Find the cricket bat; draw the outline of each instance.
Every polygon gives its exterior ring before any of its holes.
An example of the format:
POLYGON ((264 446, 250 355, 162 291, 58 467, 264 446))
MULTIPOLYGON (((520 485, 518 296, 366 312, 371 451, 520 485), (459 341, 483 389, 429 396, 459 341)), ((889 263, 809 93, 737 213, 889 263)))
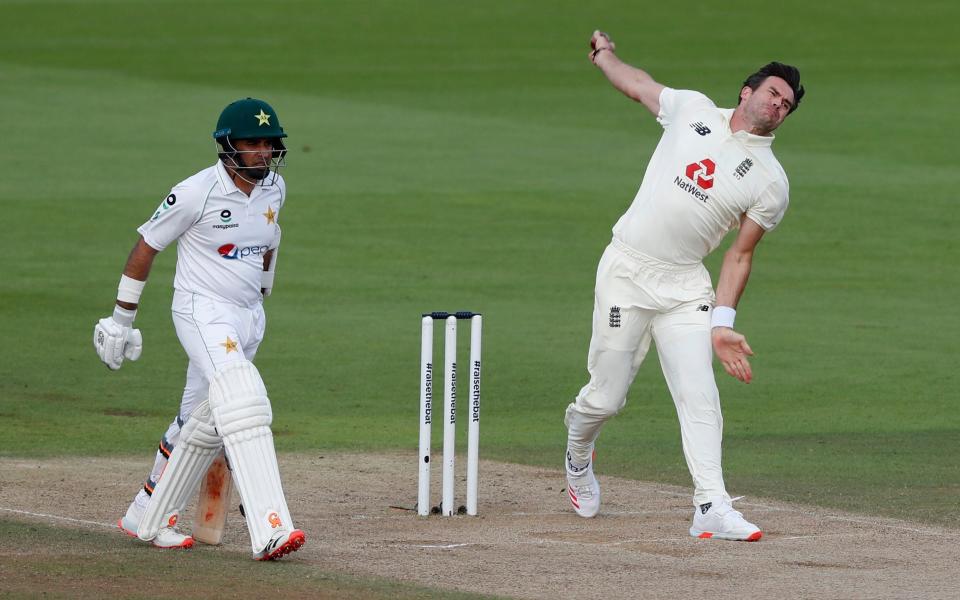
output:
POLYGON ((229 469, 223 451, 212 463, 202 481, 192 535, 196 541, 212 545, 220 545, 223 536, 227 512, 233 488, 232 474, 229 469))

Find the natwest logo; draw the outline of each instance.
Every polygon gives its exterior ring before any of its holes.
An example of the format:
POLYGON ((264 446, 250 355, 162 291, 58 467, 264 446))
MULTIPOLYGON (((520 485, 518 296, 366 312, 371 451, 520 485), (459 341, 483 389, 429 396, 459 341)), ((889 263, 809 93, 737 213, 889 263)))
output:
POLYGON ((230 260, 242 259, 242 258, 253 255, 257 256, 265 254, 269 250, 269 246, 250 246, 241 248, 231 243, 222 245, 218 248, 218 252, 222 258, 230 260))
POLYGON ((716 165, 711 159, 705 158, 698 162, 687 165, 686 170, 686 177, 691 180, 695 181, 700 188, 706 190, 712 188, 713 184, 713 176, 716 165))

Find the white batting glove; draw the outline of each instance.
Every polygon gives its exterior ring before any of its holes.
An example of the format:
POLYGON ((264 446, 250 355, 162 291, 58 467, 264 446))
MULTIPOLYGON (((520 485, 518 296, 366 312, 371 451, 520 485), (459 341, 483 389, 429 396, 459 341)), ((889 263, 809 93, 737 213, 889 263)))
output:
POLYGON ((143 341, 141 331, 138 329, 131 329, 125 344, 123 353, 125 358, 134 361, 138 360, 142 353, 143 341))
POLYGON ((142 335, 140 330, 131 328, 136 312, 132 311, 116 306, 113 316, 101 319, 95 326, 93 338, 94 347, 101 361, 111 370, 118 370, 122 365, 124 359, 137 360, 142 352, 142 335))

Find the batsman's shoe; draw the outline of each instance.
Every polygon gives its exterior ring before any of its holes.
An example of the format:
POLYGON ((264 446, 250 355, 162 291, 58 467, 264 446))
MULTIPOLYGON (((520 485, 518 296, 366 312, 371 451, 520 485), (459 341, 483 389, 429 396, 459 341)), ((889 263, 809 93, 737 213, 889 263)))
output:
POLYGON ((738 541, 759 541, 762 536, 762 531, 755 525, 744 519, 742 514, 733 508, 731 502, 723 498, 716 498, 696 508, 691 527, 689 531, 692 537, 701 538, 713 538, 738 541))
POLYGON ((169 549, 178 548, 191 548, 194 544, 194 540, 192 536, 182 534, 175 529, 170 527, 160 528, 156 537, 150 542, 156 547, 169 549))
POLYGON ((254 554, 254 560, 263 561, 275 560, 300 549, 305 544, 305 535, 300 529, 295 529, 291 531, 281 531, 274 535, 263 550, 254 554))
MULTIPOLYGON (((189 548, 193 546, 194 540, 191 536, 183 535, 171 527, 165 527, 160 529, 157 535, 150 543, 155 546, 161 548, 189 548)), ((128 509, 126 514, 118 521, 118 525, 123 532, 132 537, 138 538, 137 533, 140 521, 143 515, 144 509, 132 503, 128 509)))
POLYGON ((587 518, 594 517, 599 511, 601 498, 599 484, 592 470, 592 461, 583 467, 577 468, 571 464, 569 451, 566 460, 567 490, 571 504, 578 515, 587 518))

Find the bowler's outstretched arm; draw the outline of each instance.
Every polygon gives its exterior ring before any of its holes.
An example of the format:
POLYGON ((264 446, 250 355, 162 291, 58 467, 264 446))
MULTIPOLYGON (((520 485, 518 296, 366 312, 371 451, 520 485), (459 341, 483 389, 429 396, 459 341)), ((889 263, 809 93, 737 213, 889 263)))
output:
POLYGON ((630 98, 643 104, 654 116, 658 116, 660 109, 659 100, 660 94, 665 86, 657 82, 646 72, 623 62, 614 54, 615 46, 607 34, 596 30, 591 37, 591 46, 592 50, 589 56, 594 64, 599 67, 614 87, 630 98))

